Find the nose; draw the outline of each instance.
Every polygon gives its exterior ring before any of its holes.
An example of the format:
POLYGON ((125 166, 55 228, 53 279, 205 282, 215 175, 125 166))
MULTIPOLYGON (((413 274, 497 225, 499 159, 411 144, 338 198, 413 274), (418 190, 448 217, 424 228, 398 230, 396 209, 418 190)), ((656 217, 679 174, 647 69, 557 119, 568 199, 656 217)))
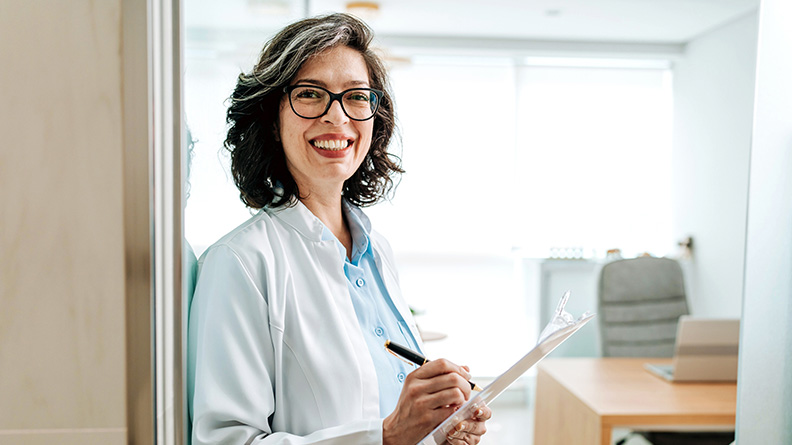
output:
POLYGON ((321 117, 322 121, 336 125, 340 125, 348 122, 349 118, 344 111, 341 104, 341 99, 333 98, 328 109, 325 114, 321 117))

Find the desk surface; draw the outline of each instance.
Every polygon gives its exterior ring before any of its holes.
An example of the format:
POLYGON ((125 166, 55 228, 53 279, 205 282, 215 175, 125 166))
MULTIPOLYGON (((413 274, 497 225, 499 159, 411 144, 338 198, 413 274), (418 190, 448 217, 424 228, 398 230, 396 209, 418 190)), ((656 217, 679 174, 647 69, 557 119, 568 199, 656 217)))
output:
POLYGON ((657 417, 676 417, 684 424, 692 423, 733 424, 735 420, 737 387, 736 383, 670 383, 650 373, 643 368, 644 363, 670 363, 671 359, 633 358, 606 358, 602 359, 547 359, 539 365, 539 370, 547 373, 605 420, 612 424, 656 423, 657 417))
POLYGON ((670 383, 650 373, 643 368, 644 363, 670 363, 671 359, 640 358, 562 358, 545 360, 538 366, 535 420, 535 443, 610 444, 612 427, 649 427, 653 429, 705 429, 732 428, 735 422, 737 383, 670 383))

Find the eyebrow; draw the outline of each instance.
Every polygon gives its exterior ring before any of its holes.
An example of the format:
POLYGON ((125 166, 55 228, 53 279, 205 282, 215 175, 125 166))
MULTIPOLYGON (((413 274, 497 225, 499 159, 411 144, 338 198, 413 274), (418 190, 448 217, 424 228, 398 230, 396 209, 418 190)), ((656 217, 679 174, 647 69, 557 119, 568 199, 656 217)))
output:
MULTIPOLYGON (((320 80, 314 79, 304 78, 302 79, 297 79, 295 83, 296 84, 308 83, 320 86, 326 88, 328 85, 324 82, 320 80)), ((356 80, 352 80, 344 83, 344 88, 353 88, 359 86, 368 87, 369 83, 366 81, 356 80)))

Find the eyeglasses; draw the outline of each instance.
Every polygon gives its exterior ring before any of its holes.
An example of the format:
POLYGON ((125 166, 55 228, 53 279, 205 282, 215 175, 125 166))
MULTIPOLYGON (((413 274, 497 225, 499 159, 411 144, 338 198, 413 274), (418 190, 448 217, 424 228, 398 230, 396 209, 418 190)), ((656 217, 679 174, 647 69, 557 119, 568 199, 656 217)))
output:
POLYGON ((288 95, 291 108, 296 115, 308 119, 316 119, 326 114, 334 101, 338 100, 344 113, 351 119, 357 121, 364 121, 373 117, 378 109, 380 101, 384 93, 379 90, 368 88, 353 88, 337 93, 333 93, 326 89, 318 86, 297 84, 285 87, 283 91, 288 95))

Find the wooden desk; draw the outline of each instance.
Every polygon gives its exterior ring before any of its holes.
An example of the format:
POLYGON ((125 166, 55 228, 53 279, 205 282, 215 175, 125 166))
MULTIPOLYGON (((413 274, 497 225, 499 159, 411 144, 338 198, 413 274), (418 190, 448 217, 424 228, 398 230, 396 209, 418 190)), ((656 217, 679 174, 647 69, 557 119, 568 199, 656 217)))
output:
POLYGON ((643 367, 644 363, 670 363, 670 359, 622 358, 563 358, 544 360, 538 368, 535 409, 534 444, 539 445, 569 444, 582 445, 592 444, 607 445, 611 443, 612 428, 619 427, 641 430, 734 430, 736 399, 736 383, 670 383, 647 372, 643 367))

